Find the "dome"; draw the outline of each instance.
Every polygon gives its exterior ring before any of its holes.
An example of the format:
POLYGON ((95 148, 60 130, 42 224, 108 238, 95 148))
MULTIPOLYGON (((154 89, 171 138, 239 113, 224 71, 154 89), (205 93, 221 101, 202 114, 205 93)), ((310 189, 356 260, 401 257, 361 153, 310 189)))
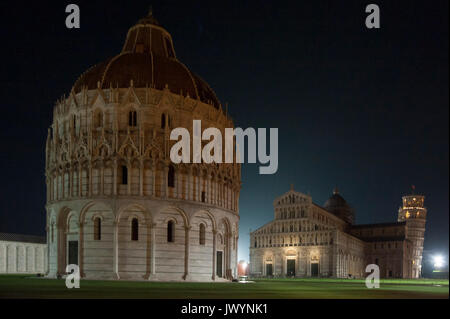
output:
POLYGON ((354 215, 353 210, 343 197, 339 193, 338 188, 335 188, 331 197, 325 202, 324 207, 327 210, 342 219, 351 224, 352 224, 354 219, 354 215))
POLYGON ((136 88, 150 87, 162 90, 167 87, 172 93, 190 97, 219 108, 220 103, 215 93, 204 80, 192 72, 182 63, 176 57, 171 36, 166 30, 162 28, 150 12, 148 16, 138 21, 136 25, 130 28, 121 53, 91 67, 78 78, 73 87, 76 94, 84 88, 89 90, 98 88, 107 89, 111 87, 128 87, 132 84, 136 88))

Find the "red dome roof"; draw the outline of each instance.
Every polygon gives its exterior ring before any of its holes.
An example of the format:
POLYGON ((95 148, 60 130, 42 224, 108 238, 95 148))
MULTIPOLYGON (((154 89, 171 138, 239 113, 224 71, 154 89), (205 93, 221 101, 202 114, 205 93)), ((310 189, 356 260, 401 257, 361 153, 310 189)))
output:
POLYGON ((166 87, 173 93, 191 97, 219 108, 220 103, 214 92, 206 82, 192 72, 176 58, 171 37, 167 31, 158 25, 156 21, 150 14, 147 18, 142 19, 129 30, 122 52, 118 55, 92 67, 82 74, 75 83, 73 88, 76 93, 80 92, 82 88, 93 89, 99 87, 105 89, 112 87, 129 87, 132 81, 135 88, 151 87, 162 90, 166 87))

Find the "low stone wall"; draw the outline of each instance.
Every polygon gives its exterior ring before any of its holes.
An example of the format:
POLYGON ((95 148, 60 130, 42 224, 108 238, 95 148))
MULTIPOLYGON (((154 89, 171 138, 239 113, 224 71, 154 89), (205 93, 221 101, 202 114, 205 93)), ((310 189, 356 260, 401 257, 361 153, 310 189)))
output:
POLYGON ((44 274, 47 270, 47 244, 9 241, 0 241, 0 273, 15 273, 44 274))

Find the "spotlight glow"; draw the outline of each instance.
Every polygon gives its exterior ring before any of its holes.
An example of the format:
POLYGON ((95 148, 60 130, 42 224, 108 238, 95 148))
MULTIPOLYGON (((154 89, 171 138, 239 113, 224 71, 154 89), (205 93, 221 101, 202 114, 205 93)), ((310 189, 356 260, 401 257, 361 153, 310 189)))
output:
POLYGON ((444 260, 442 256, 441 255, 437 255, 433 257, 434 263, 434 267, 437 268, 441 268, 444 264, 444 260))

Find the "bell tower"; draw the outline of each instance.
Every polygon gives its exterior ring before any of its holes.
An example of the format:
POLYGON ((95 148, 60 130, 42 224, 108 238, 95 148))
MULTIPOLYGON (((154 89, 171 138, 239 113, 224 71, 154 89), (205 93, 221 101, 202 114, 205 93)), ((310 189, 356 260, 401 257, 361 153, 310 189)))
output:
POLYGON ((398 214, 398 222, 406 222, 406 236, 411 242, 413 246, 413 253, 411 263, 412 275, 411 273, 412 278, 419 278, 421 274, 422 262, 422 257, 427 210, 424 206, 424 196, 420 195, 414 194, 415 188, 413 185, 411 195, 402 196, 402 205, 399 209, 398 214))

